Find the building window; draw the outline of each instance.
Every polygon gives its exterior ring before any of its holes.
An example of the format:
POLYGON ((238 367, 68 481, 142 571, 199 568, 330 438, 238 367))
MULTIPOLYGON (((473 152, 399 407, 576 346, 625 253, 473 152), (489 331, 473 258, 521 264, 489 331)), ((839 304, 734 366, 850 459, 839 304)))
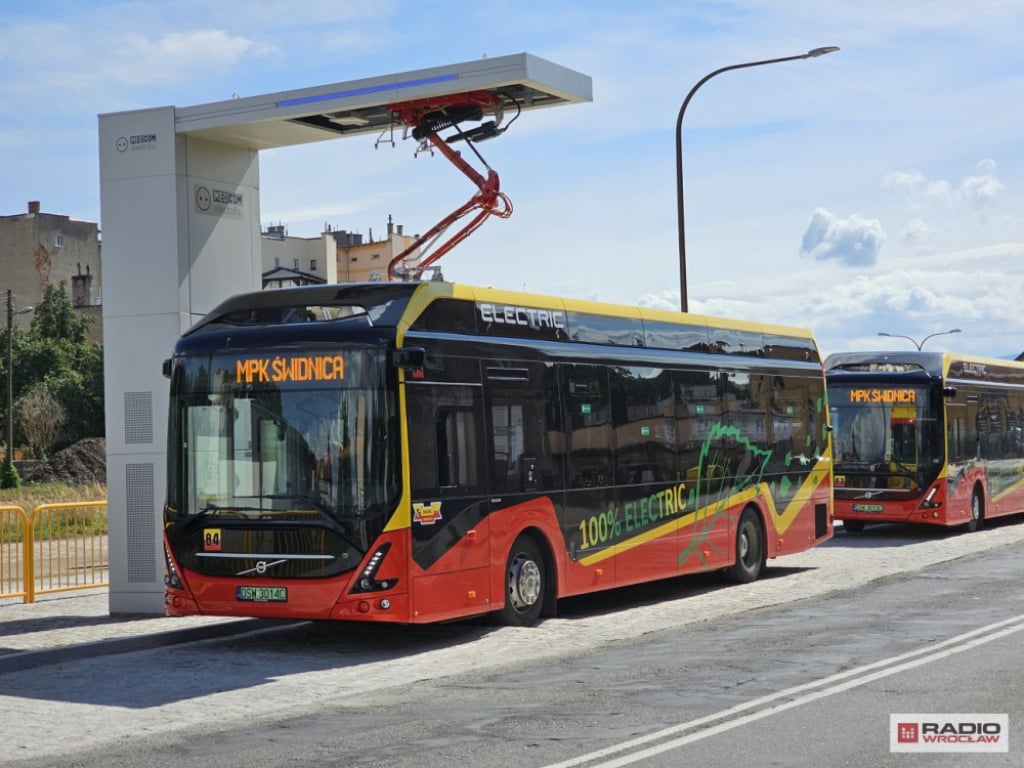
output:
POLYGON ((63 246, 63 235, 59 234, 54 237, 54 247, 59 248, 63 246))
POLYGON ((295 258, 294 260, 293 258, 293 269, 298 270, 300 269, 299 259, 295 258))
POLYGON ((315 259, 311 259, 310 262, 310 271, 314 273, 317 269, 317 260, 315 259))
POLYGON ((274 267, 279 269, 280 265, 280 258, 278 257, 274 257, 274 267))

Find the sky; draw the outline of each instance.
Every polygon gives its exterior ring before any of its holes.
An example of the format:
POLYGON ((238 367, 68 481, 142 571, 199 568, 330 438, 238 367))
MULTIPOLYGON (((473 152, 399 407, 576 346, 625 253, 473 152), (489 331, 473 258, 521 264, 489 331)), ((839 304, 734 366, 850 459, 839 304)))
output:
MULTIPOLYGON (((32 3, 0 1, 0 216, 24 213, 29 200, 39 200, 43 211, 101 223, 97 127, 99 114, 172 105, 183 107, 527 52, 593 78, 593 102, 524 112, 501 136, 478 147, 515 208, 509 219, 492 218, 439 262, 449 281, 677 310, 680 304, 679 208, 683 210, 688 311, 810 328, 823 353, 861 349, 947 349, 1010 358, 1024 351, 1024 45, 1024 4, 1016 0, 865 0, 821 3, 804 0, 571 0, 422 3, 403 0, 174 0, 37 0, 32 3), (841 49, 826 56, 733 69, 715 75, 694 91, 681 123, 683 190, 676 183, 676 124, 684 99, 703 77, 723 67, 796 55, 824 45, 841 49)), ((288 235, 314 238, 328 226, 382 238, 389 216, 409 234, 423 232, 475 194, 476 188, 441 156, 416 155, 413 139, 375 147, 375 137, 366 135, 260 152, 260 223, 285 225, 288 235)))

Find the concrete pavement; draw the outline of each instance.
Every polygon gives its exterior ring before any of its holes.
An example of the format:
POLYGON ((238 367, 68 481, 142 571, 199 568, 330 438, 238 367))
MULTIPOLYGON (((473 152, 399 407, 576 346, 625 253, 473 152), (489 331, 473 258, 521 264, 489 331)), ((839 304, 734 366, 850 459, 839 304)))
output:
MULTIPOLYGON (((544 621, 535 629, 439 625, 412 633, 367 631, 348 638, 345 629, 326 633, 282 632, 283 642, 257 632, 275 626, 262 620, 214 618, 109 617, 106 590, 51 596, 32 605, 0 603, 0 766, 9 754, 37 766, 76 763, 70 755, 108 747, 122 755, 142 738, 207 733, 212 730, 253 729, 257 721, 323 716, 331 708, 342 710, 385 690, 401 696, 401 688, 449 676, 490 675, 505 667, 565 656, 585 665, 587 654, 632 641, 642 650, 645 637, 664 630, 685 632, 687 627, 777 605, 830 596, 841 601, 850 590, 871 589, 870 584, 997 548, 1011 554, 1024 547, 1024 518, 991 525, 974 534, 909 527, 879 527, 854 536, 840 530, 833 540, 812 550, 773 561, 765 578, 750 584, 709 588, 707 582, 672 588, 658 599, 623 602, 609 612, 592 609, 544 621), (118 657, 119 653, 247 630, 256 636, 252 642, 215 642, 118 657)), ((959 585, 938 568, 932 575, 936 589, 955 591, 959 585)))
MULTIPOLYGON (((108 588, 102 588, 43 595, 33 604, 24 604, 18 599, 0 599, 0 674, 68 661, 250 632, 296 623, 288 620, 252 619, 208 616, 170 617, 155 615, 110 615, 108 588)), ((1019 516, 990 525, 974 534, 915 527, 883 527, 852 536, 839 528, 835 539, 816 549, 772 562, 784 567, 806 570, 801 579, 792 579, 787 592, 790 599, 801 592, 806 581, 807 598, 830 590, 853 587, 875 578, 925 567, 999 546, 1024 544, 1024 523, 1019 516)), ((772 605, 774 585, 764 580, 743 590, 715 591, 706 598, 717 610, 726 611, 734 600, 747 601, 746 590, 762 593, 757 602, 761 605, 772 605)), ((706 601, 698 596, 688 603, 690 607, 706 601)))

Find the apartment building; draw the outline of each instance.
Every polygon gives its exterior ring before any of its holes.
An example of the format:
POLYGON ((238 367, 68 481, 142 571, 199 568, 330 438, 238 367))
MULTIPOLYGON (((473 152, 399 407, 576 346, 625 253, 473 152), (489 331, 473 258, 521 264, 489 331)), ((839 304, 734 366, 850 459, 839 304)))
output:
MULTIPOLYGON (((362 234, 336 228, 326 223, 323 232, 319 237, 305 238, 289 236, 283 224, 269 225, 262 232, 261 245, 264 289, 311 284, 361 282, 385 280, 388 263, 412 245, 417 237, 404 234, 402 225, 395 225, 389 217, 384 238, 374 239, 372 227, 366 239, 362 234)), ((419 249, 403 261, 406 268, 414 267, 419 261, 419 249)))
MULTIPOLYGON (((102 341, 102 288, 100 254, 100 231, 97 223, 71 219, 69 216, 42 212, 40 201, 29 201, 25 213, 0 216, 0 291, 5 296, 8 289, 12 291, 15 309, 33 306, 39 303, 48 285, 56 285, 63 282, 77 312, 92 319, 89 338, 94 341, 102 341)), ((31 325, 31 313, 14 315, 14 322, 25 331, 31 325)))

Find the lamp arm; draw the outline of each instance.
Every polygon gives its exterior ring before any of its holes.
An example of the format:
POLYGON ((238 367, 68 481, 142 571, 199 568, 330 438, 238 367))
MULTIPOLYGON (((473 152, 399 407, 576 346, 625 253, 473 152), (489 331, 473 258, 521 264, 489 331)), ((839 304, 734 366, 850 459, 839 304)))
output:
POLYGON ((704 83, 716 76, 728 71, 776 63, 813 58, 839 49, 833 46, 814 49, 802 54, 729 65, 712 71, 699 80, 691 89, 682 103, 677 116, 675 143, 676 158, 678 234, 680 267, 680 303, 682 312, 688 311, 685 247, 685 237, 683 199, 682 131, 682 124, 686 108, 695 94, 704 83))

